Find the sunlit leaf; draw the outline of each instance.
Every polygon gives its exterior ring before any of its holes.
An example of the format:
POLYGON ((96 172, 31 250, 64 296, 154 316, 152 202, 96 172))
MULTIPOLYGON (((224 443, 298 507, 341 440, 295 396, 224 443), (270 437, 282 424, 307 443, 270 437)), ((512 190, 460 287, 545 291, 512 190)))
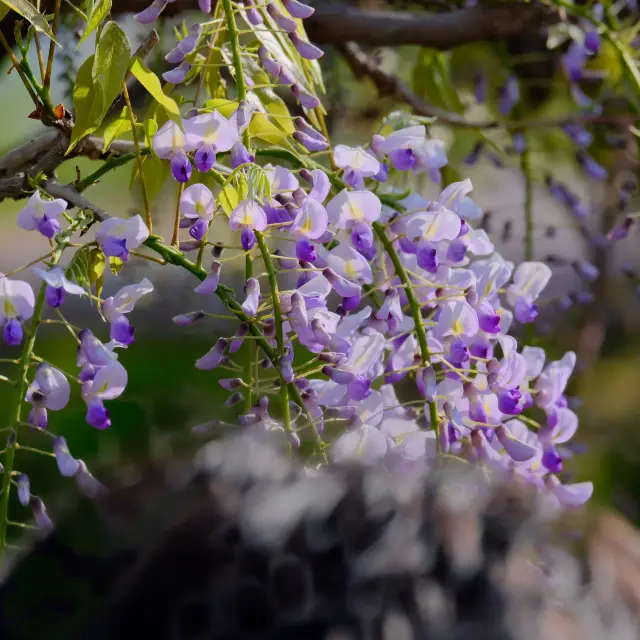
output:
POLYGON ((136 57, 133 61, 131 65, 130 71, 152 96, 165 110, 171 119, 180 124, 181 120, 179 108, 175 101, 163 92, 162 86, 158 77, 152 71, 148 69, 140 59, 136 57))
MULTIPOLYGON (((18 13, 29 22, 38 30, 45 34, 59 46, 61 46, 55 38, 47 21, 37 10, 33 4, 27 0, 0 0, 0 6, 4 5, 18 13)), ((9 12, 0 8, 0 20, 9 12)))
POLYGON ((106 152, 113 141, 131 130, 131 122, 128 113, 127 107, 125 107, 117 118, 107 125, 104 130, 103 135, 104 142, 103 149, 106 152))
POLYGON ((76 49, 91 35, 106 18, 110 13, 112 4, 111 0, 99 0, 91 7, 91 11, 88 17, 88 22, 84 33, 77 44, 76 49))
POLYGON ((124 262, 119 258, 111 256, 109 259, 109 267, 111 271, 114 275, 118 275, 120 269, 124 266, 124 262))
POLYGON ((130 45, 126 35, 115 22, 109 22, 104 28, 96 48, 96 53, 85 60, 78 71, 73 91, 73 98, 76 114, 76 120, 67 154, 74 148, 78 141, 96 130, 101 124, 112 103, 118 95, 127 70, 130 53, 130 45))

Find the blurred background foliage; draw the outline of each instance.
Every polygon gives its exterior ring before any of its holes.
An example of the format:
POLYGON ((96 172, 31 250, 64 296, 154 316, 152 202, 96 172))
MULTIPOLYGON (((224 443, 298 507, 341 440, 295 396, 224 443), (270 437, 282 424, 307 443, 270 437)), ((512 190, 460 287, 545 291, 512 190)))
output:
MULTIPOLYGON (((609 170, 609 179, 598 182, 585 175, 576 164, 576 147, 558 125, 526 129, 528 173, 523 175, 523 156, 509 151, 512 136, 502 127, 479 129, 434 123, 430 134, 446 140, 450 164, 444 175, 447 181, 470 176, 474 185, 474 200, 484 209, 486 229, 505 258, 521 262, 530 241, 535 259, 550 259, 555 273, 533 343, 545 347, 549 360, 575 349, 580 363, 569 393, 579 398, 580 440, 587 450, 567 465, 581 478, 594 480, 596 502, 615 506, 640 523, 640 430, 640 376, 638 372, 640 312, 636 271, 640 269, 637 232, 612 247, 597 246, 592 237, 605 235, 623 212, 619 206, 620 182, 637 177, 638 157, 634 131, 615 123, 615 116, 640 109, 640 89, 615 44, 604 38, 600 52, 587 63, 596 73, 580 87, 613 118, 588 128, 595 138, 588 152, 609 170), (567 184, 588 206, 591 216, 582 223, 551 197, 544 183, 548 175, 567 184), (570 264, 581 257, 595 263, 601 271, 595 283, 582 283, 570 264), (533 238, 525 238, 525 203, 532 199, 533 238), (557 302, 576 292, 593 294, 568 308, 557 302), (480 141, 487 151, 472 166, 465 161, 480 141)), ((170 321, 174 315, 201 307, 202 301, 192 293, 195 283, 191 276, 139 261, 126 267, 118 279, 108 276, 104 296, 148 275, 157 291, 139 303, 130 319, 137 327, 136 342, 119 356, 129 373, 127 393, 109 405, 113 426, 103 433, 87 426, 78 388, 65 412, 50 415, 51 428, 66 437, 73 455, 84 458, 97 477, 110 474, 117 465, 194 449, 201 440, 189 430, 194 424, 232 416, 223 404, 227 394, 216 383, 219 373, 196 371, 192 364, 234 325, 212 321, 181 330, 170 321)), ((559 58, 568 46, 564 39, 578 21, 574 19, 554 28, 533 26, 516 37, 496 42, 476 42, 440 52, 423 46, 370 47, 363 49, 381 70, 404 83, 416 97, 435 107, 473 121, 500 118, 497 108, 499 90, 511 73, 518 76, 522 97, 511 117, 526 120, 551 119, 577 113, 559 58), (473 87, 479 72, 486 80, 488 101, 478 106, 473 87)), ((412 112, 397 96, 382 96, 370 78, 354 76, 340 46, 327 45, 322 63, 327 92, 323 99, 332 140, 347 144, 367 143, 391 111, 412 112)), ((19 80, 5 56, 0 73, 0 156, 41 129, 39 123, 26 118, 31 109, 19 80)), ((0 271, 9 272, 43 253, 40 241, 14 225, 21 202, 0 202, 0 271)), ((120 216, 141 210, 138 185, 130 189, 131 167, 124 167, 105 176, 91 192, 93 202, 120 216)), ((91 37, 74 52, 77 39, 72 14, 67 14, 62 35, 69 54, 58 62, 53 101, 70 105, 71 77, 94 47, 91 37)), ((50 466, 27 454, 17 464, 43 492, 54 512, 68 482, 58 476, 53 459, 50 466)), ((45 326, 39 354, 65 371, 75 371, 75 345, 62 326, 45 326)), ((158 181, 152 209, 158 233, 168 235, 175 205, 175 185, 158 181)), ((89 327, 106 340, 107 330, 88 303, 70 300, 64 305, 67 316, 76 326, 89 327)), ((609 22, 636 66, 631 44, 637 31, 637 16, 624 7, 609 22)), ((464 10, 463 3, 425 1, 401 7, 378 3, 364 7, 368 11, 412 10, 424 14, 464 10)), ((161 43, 151 67, 164 71, 163 55, 172 45, 171 28, 190 21, 188 10, 161 23, 161 43)), ((84 157, 66 163, 58 174, 61 182, 74 180, 77 168, 85 176, 96 166, 84 157)), ((121 7, 121 24, 134 42, 146 34, 121 7)), ((406 185, 428 197, 438 190, 429 181, 414 179, 406 185)), ((6 417, 9 388, 0 384, 0 423, 6 417)), ((0 357, 16 357, 16 352, 1 344, 0 357)), ((637 204, 633 198, 625 202, 625 214, 633 213, 637 204)), ((608 13, 626 3, 605 3, 608 13)))

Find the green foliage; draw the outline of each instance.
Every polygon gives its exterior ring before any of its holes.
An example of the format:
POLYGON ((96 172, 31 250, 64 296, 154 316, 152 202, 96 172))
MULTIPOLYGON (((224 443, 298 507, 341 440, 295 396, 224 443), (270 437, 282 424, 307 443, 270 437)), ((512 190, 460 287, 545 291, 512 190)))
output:
POLYGON ((111 0, 97 0, 96 4, 92 4, 88 17, 88 22, 84 33, 78 42, 76 49, 93 33, 106 18, 110 12, 112 4, 111 0))
POLYGON ((46 19, 34 6, 29 0, 0 0, 0 20, 7 14, 9 9, 13 10, 24 18, 30 23, 39 31, 45 34, 59 46, 60 46, 53 33, 46 19))
POLYGON ((161 83, 156 74, 149 70, 141 60, 136 57, 132 62, 130 70, 133 75, 160 105, 166 112, 169 117, 177 123, 181 123, 179 107, 174 100, 164 93, 161 83))
POLYGON ((89 295, 94 284, 95 286, 95 295, 100 296, 104 282, 104 274, 106 263, 106 259, 102 250, 96 246, 86 245, 75 252, 66 270, 65 274, 67 278, 75 280, 77 284, 85 289, 89 295))
POLYGON ((104 141, 103 150, 107 151, 114 139, 121 137, 132 129, 131 122, 127 107, 124 107, 122 111, 116 119, 111 122, 104 128, 103 135, 104 141))
POLYGON ((126 74, 131 53, 127 36, 115 22, 108 22, 103 29, 96 48, 96 53, 88 58, 79 68, 73 92, 73 98, 76 111, 76 120, 67 154, 71 151, 80 140, 98 129, 112 104, 119 94, 126 74))

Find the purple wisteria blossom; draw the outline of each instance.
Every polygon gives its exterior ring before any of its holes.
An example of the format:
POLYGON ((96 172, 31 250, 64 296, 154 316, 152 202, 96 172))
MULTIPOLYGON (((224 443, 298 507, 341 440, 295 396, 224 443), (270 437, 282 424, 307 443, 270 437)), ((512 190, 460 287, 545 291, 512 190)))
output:
POLYGON ((103 366, 98 366, 92 379, 82 383, 82 395, 87 407, 86 420, 89 425, 99 429, 105 429, 112 425, 109 415, 103 401, 118 398, 124 391, 128 378, 126 370, 117 360, 113 359, 103 366))
POLYGON ((58 307, 63 303, 66 293, 82 296, 88 293, 80 286, 69 281, 65 276, 64 270, 60 266, 55 266, 48 270, 45 270, 37 267, 33 269, 34 273, 43 281, 47 284, 45 295, 48 305, 54 308, 58 307))
POLYGON ((254 246, 256 241, 254 231, 264 231, 267 226, 267 215, 265 211, 255 200, 249 199, 245 199, 232 211, 229 217, 229 227, 234 231, 241 231, 241 242, 244 249, 248 251, 254 246))
POLYGON ((417 125, 395 131, 385 138, 377 134, 372 142, 371 148, 379 157, 388 156, 391 164, 394 168, 401 171, 410 170, 416 173, 428 172, 433 180, 439 183, 440 179, 439 170, 447 164, 447 157, 444 144, 441 140, 427 139, 425 125, 417 125))
POLYGON ((22 342, 24 331, 22 325, 23 321, 29 320, 33 314, 35 303, 35 298, 32 288, 26 281, 12 280, 0 273, 0 326, 2 330, 2 337, 5 343, 10 346, 17 346, 22 342))
POLYGON ((337 145, 334 149, 334 161, 337 167, 344 170, 343 179, 346 184, 357 190, 364 190, 364 178, 376 176, 380 170, 380 164, 373 154, 370 153, 361 147, 354 148, 343 145, 337 145))
POLYGON ((519 265, 514 274, 513 283, 507 288, 506 295, 508 302, 512 305, 516 319, 524 323, 532 322, 538 316, 538 309, 535 303, 542 291, 546 286, 552 274, 550 268, 542 262, 524 262, 519 265))
POLYGON ((52 238, 61 231, 61 227, 59 219, 67 207, 66 201, 61 199, 52 199, 54 200, 43 199, 40 190, 37 190, 29 199, 25 208, 20 211, 17 217, 17 222, 18 226, 25 230, 29 231, 38 230, 41 234, 47 238, 52 238))
POLYGON ((210 189, 203 184, 197 183, 186 188, 183 192, 180 198, 180 208, 185 224, 189 229, 189 234, 194 240, 199 241, 203 239, 207 232, 215 210, 215 199, 210 189))
POLYGON ((96 240, 104 252, 105 256, 118 258, 126 262, 129 256, 129 251, 138 247, 149 237, 149 230, 139 214, 127 220, 123 220, 118 218, 110 218, 102 222, 99 226, 96 232, 96 240))
POLYGON ((125 286, 113 296, 106 298, 102 303, 102 311, 105 319, 111 324, 110 339, 121 345, 127 346, 133 342, 135 329, 129 322, 125 315, 133 310, 136 303, 142 296, 152 292, 154 288, 151 282, 145 277, 139 284, 129 285, 125 286))
POLYGON ((31 404, 32 408, 29 414, 28 422, 43 429, 47 428, 48 422, 47 410, 57 411, 62 409, 67 405, 70 395, 70 387, 64 373, 44 362, 37 367, 34 379, 28 389, 25 400, 31 404))
POLYGON ((197 169, 201 172, 206 173, 211 169, 216 161, 216 154, 228 151, 237 143, 239 135, 237 127, 230 121, 216 111, 209 113, 203 113, 184 120, 185 134, 184 150, 189 151, 195 151, 194 161, 197 169))
POLYGON ((192 166, 185 149, 186 141, 185 131, 174 121, 169 120, 157 131, 152 140, 152 145, 154 153, 160 158, 166 160, 170 160, 171 171, 174 178, 177 182, 185 183, 189 181, 192 173, 192 166))

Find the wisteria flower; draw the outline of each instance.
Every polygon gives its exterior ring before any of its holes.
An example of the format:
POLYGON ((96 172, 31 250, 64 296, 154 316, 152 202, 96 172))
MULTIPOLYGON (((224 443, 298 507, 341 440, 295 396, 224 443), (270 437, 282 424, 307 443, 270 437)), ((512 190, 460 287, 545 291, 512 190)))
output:
POLYGON ((123 220, 118 218, 110 218, 102 222, 99 226, 96 232, 96 240, 104 252, 105 256, 118 258, 126 262, 129 255, 129 251, 136 248, 146 241, 149 236, 149 230, 139 214, 127 220, 123 220))
POLYGON ((349 191, 345 188, 327 204, 326 209, 331 223, 339 229, 351 229, 353 245, 357 248, 366 250, 371 248, 373 244, 373 235, 371 229, 371 223, 377 220, 381 214, 381 203, 376 195, 368 191, 349 191))
POLYGON ((253 199, 245 199, 232 211, 229 217, 229 225, 232 231, 241 231, 241 243, 246 252, 254 246, 256 241, 254 231, 264 231, 267 226, 267 216, 263 208, 253 199))
POLYGON ((153 150, 160 159, 170 160, 171 173, 177 182, 185 183, 189 181, 192 173, 192 166, 185 149, 186 140, 185 133, 181 127, 173 121, 169 120, 157 131, 153 138, 152 143, 153 150))
POLYGON ((216 111, 209 113, 203 113, 184 120, 185 134, 185 151, 196 151, 194 160, 197 169, 204 173, 208 172, 214 165, 217 153, 229 151, 238 140, 239 135, 236 126, 216 111))
POLYGON ((57 308, 63 303, 65 297, 65 293, 82 296, 88 293, 80 286, 71 282, 66 278, 64 270, 60 266, 55 266, 48 270, 37 268, 32 269, 37 276, 47 284, 45 292, 46 300, 50 307, 57 308))
POLYGON ((17 217, 17 222, 18 226, 27 231, 38 230, 41 234, 47 238, 52 238, 61 231, 61 227, 59 219, 67 207, 67 201, 60 199, 49 200, 43 199, 39 189, 29 199, 25 208, 20 211, 17 217))
POLYGON ((325 233, 328 226, 328 215, 326 210, 320 202, 309 197, 303 203, 298 210, 291 229, 292 234, 311 239, 320 239, 325 233))
POLYGON ((67 477, 74 477, 80 468, 79 461, 72 456, 67 445, 65 437, 57 436, 53 440, 53 450, 59 470, 62 476, 67 477))
POLYGON ((182 194, 180 200, 180 210, 189 227, 189 234, 196 240, 201 240, 207 233, 210 221, 212 220, 215 207, 215 199, 209 188, 202 184, 198 183, 186 188, 182 194))
POLYGON ((135 15, 135 19, 142 24, 151 24, 157 20, 164 9, 171 0, 153 0, 152 4, 141 12, 135 15))
POLYGON ((524 323, 533 321, 537 316, 537 306, 535 302, 546 286, 552 275, 551 270, 544 262, 523 262, 517 268, 513 277, 513 284, 508 287, 506 293, 507 300, 514 309, 516 319, 524 323))
POLYGON ((426 138, 426 130, 424 125, 417 125, 395 131, 385 138, 381 136, 375 137, 372 148, 377 155, 381 156, 388 155, 393 167, 398 170, 410 170, 416 173, 429 172, 432 178, 438 178, 440 169, 448 164, 444 143, 440 140, 426 138))
POLYGON ((190 54, 195 48, 204 27, 199 23, 195 23, 190 29, 188 35, 181 40, 179 42, 174 49, 173 49, 165 56, 165 60, 172 64, 179 64, 183 62, 186 55, 190 54))
POLYGON ((35 377, 28 389, 25 401, 31 403, 32 407, 28 419, 29 423, 41 428, 46 428, 48 423, 47 409, 55 411, 63 409, 67 405, 70 395, 70 387, 64 373, 44 362, 37 367, 35 377))
POLYGON ((82 388, 82 395, 87 407, 86 420, 89 425, 99 429, 106 429, 112 424, 103 401, 119 397, 124 391, 128 378, 126 370, 117 360, 112 360, 97 370, 93 379, 83 383, 82 388))
POLYGON ((337 145, 334 149, 334 161, 337 167, 344 170, 343 181, 357 190, 364 190, 364 178, 376 176, 380 170, 380 164, 374 156, 361 147, 350 147, 343 145, 337 145))
POLYGON ((140 283, 132 285, 127 285, 114 295, 104 300, 102 304, 102 311, 105 318, 111 325, 110 335, 111 339, 122 345, 130 345, 134 340, 134 335, 135 329, 129 322, 125 315, 133 310, 135 304, 142 296, 152 292, 154 289, 153 284, 145 277, 140 283))
POLYGON ((21 343, 24 334, 22 322, 30 319, 34 311, 35 297, 32 288, 26 281, 11 280, 0 273, 0 323, 3 339, 7 345, 16 346, 21 343))

